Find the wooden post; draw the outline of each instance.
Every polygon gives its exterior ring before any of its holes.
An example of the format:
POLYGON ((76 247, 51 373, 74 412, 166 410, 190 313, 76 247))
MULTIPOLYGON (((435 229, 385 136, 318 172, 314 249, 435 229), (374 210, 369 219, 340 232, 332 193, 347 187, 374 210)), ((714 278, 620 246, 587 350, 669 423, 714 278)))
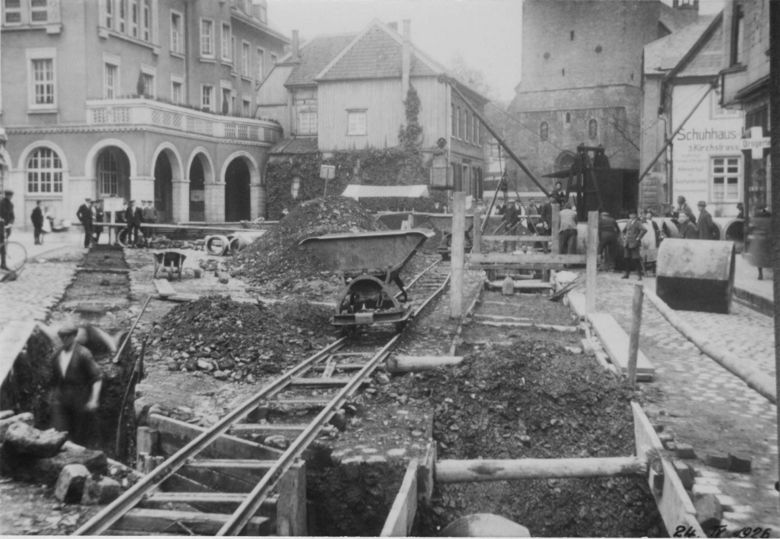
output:
POLYGON ((463 290, 464 256, 465 214, 465 193, 456 191, 453 195, 453 216, 451 250, 451 267, 452 277, 450 287, 450 296, 451 318, 460 318, 462 314, 463 290))
POLYGON ((477 206, 474 211, 472 232, 473 238, 471 253, 481 253, 481 243, 482 233, 481 229, 482 215, 481 208, 477 206))
POLYGON ((281 477, 279 485, 279 498, 277 504, 277 534, 281 536, 307 536, 306 487, 305 463, 299 460, 281 477))
POLYGON ((560 228, 560 219, 559 215, 560 207, 558 203, 552 203, 551 206, 552 210, 551 217, 551 250, 553 254, 560 254, 560 240, 559 236, 560 228))
POLYGON ((136 449, 138 455, 142 454, 153 455, 157 454, 158 431, 147 426, 142 426, 137 428, 137 434, 136 449))
POLYGON ((628 380, 631 387, 634 387, 636 383, 636 374, 637 360, 639 348, 639 336, 641 324, 643 297, 643 285, 639 283, 635 283, 632 305, 632 317, 628 356, 628 380))
POLYGON ((597 266, 598 246, 598 211, 590 211, 588 214, 588 224, 586 242, 586 313, 589 314, 596 311, 597 266))

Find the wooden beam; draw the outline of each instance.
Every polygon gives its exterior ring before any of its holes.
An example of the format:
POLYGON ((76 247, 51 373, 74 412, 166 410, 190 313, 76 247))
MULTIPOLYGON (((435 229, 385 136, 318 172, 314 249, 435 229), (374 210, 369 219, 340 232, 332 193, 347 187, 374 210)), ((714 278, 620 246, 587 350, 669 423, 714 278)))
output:
POLYGON ((481 319, 499 321, 527 322, 531 321, 531 319, 527 317, 519 317, 503 315, 484 314, 480 313, 475 313, 473 316, 474 319, 481 319))
POLYGON ((481 254, 469 254, 468 259, 470 264, 505 264, 509 265, 538 264, 584 264, 586 261, 586 255, 570 254, 564 254, 524 253, 520 254, 508 253, 483 253, 481 254))
POLYGON ((530 322, 504 322, 484 320, 477 320, 476 322, 480 324, 495 327, 531 328, 564 332, 576 332, 580 330, 579 326, 571 325, 562 325, 542 324, 530 322))
POLYGON ((267 436, 280 434, 285 435, 292 435, 296 436, 305 430, 310 425, 306 424, 298 424, 294 425, 286 424, 272 424, 250 423, 237 423, 231 427, 229 432, 238 435, 267 436))
MULTIPOLYGON (((202 427, 156 414, 151 414, 147 421, 149 427, 156 429, 159 433, 159 449, 166 455, 173 454, 207 429, 202 427)), ((269 459, 278 458, 283 452, 279 450, 230 435, 224 434, 199 454, 205 457, 219 458, 228 457, 255 459, 269 459)))
POLYGON ((683 526, 692 532, 691 536, 702 537, 707 537, 696 518, 696 510, 685 490, 673 465, 664 457, 663 446, 648 418, 638 403, 632 401, 631 405, 634 419, 634 426, 636 453, 639 458, 645 457, 648 461, 647 480, 666 528, 669 536, 673 536, 678 526, 683 526), (658 475, 663 482, 662 488, 657 488, 658 475))
POLYGON ((463 361, 463 356, 416 356, 396 355, 391 357, 387 361, 387 367, 392 372, 415 372, 433 369, 444 366, 457 365, 463 361))
POLYGON ((153 281, 159 296, 163 298, 166 298, 177 295, 175 290, 168 280, 162 279, 154 279, 153 281))
MULTIPOLYGON (((590 313, 588 318, 596 334, 599 338, 611 360, 623 374, 627 373, 628 361, 629 337, 612 315, 605 313, 590 313)), ((643 381, 652 380, 655 370, 652 364, 640 350, 637 359, 637 381, 643 381)))
POLYGON ((549 243, 551 240, 551 236, 533 235, 519 235, 515 236, 509 235, 486 235, 481 237, 483 241, 512 242, 521 242, 525 243, 530 242, 534 243, 539 242, 549 243))
POLYGON ((307 536, 307 510, 305 461, 297 461, 280 479, 278 487, 279 494, 276 515, 276 534, 280 536, 307 536))
POLYGON ((412 526, 417 509, 417 476, 419 464, 416 459, 412 459, 409 463, 400 487, 381 532, 379 537, 404 537, 408 536, 412 526))
POLYGON ((295 377, 290 380, 290 385, 295 386, 318 387, 339 387, 348 384, 351 379, 344 377, 323 378, 313 377, 295 377))
MULTIPOLYGON (((525 291, 547 291, 552 289, 553 287, 552 283, 534 279, 532 280, 513 280, 513 286, 514 290, 525 291)), ((503 281, 487 281, 485 285, 491 289, 503 289, 503 281)))
POLYGON ((586 312, 596 312, 597 280, 598 235, 598 222, 599 216, 597 211, 590 211, 588 215, 586 246, 586 312))
MULTIPOLYGON (((134 508, 127 513, 114 525, 114 530, 134 532, 146 532, 150 534, 173 532, 179 535, 209 535, 213 536, 230 517, 230 514, 208 513, 196 511, 173 511, 169 510, 134 508)), ((271 519, 266 517, 252 517, 244 531, 250 535, 267 535, 271 519)))
POLYGON ((463 300, 465 245, 465 193, 457 191, 453 195, 453 211, 451 245, 451 271, 450 294, 450 318, 461 318, 463 314, 463 300))
POLYGON ((137 437, 136 446, 137 454, 155 455, 158 451, 157 442, 158 444, 159 434, 157 431, 146 426, 137 427, 137 437))
POLYGON ((187 463, 184 467, 195 468, 219 468, 242 469, 265 470, 269 469, 277 462, 273 460, 235 459, 199 459, 187 463))
POLYGON ((444 483, 497 481, 536 478, 560 478, 635 475, 645 473, 646 463, 644 459, 632 456, 628 457, 574 458, 548 459, 514 459, 440 460, 436 463, 435 476, 437 481, 444 483))

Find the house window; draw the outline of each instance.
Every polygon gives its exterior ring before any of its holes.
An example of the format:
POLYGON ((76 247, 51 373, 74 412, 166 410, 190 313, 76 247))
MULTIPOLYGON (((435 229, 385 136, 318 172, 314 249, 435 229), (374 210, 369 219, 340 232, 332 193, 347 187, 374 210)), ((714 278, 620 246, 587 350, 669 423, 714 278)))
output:
POLYGON ((459 132, 462 139, 466 140, 467 135, 467 131, 466 127, 467 123, 466 114, 467 111, 465 110, 461 110, 460 119, 460 123, 459 132))
POLYGON ((229 24, 222 23, 221 44, 221 55, 222 59, 227 60, 231 60, 231 28, 229 24))
POLYGON ((27 193, 61 193, 63 188, 62 175, 62 166, 61 159, 55 151, 49 148, 41 147, 34 150, 27 159, 27 193))
POLYGON ((475 115, 473 119, 474 127, 473 126, 474 132, 474 142, 476 145, 480 145, 480 135, 479 120, 477 116, 475 115))
POLYGON ((358 136, 367 134, 367 110, 352 110, 347 112, 348 116, 347 119, 348 126, 347 127, 347 135, 354 135, 358 136))
POLYGON ((55 83, 54 58, 35 58, 31 60, 30 68, 31 70, 31 105, 39 107, 51 106, 55 106, 55 83))
POLYGON ((451 105, 451 122, 452 136, 456 136, 456 132, 458 123, 457 120, 457 110, 455 104, 451 105))
POLYGON ((250 117, 251 115, 251 101, 248 99, 243 99, 242 102, 242 113, 244 117, 250 117))
POLYGON ((141 39, 148 42, 152 42, 151 35, 151 0, 143 0, 142 6, 141 21, 141 39))
POLYGON ((138 0, 130 0, 130 35, 136 38, 138 37, 139 17, 139 11, 138 0))
POLYGON ((250 73, 250 66, 251 52, 250 43, 243 41, 242 44, 242 67, 241 74, 246 77, 249 77, 250 73))
POLYGON ((318 115, 316 111, 299 111, 298 118, 298 134, 303 135, 312 135, 317 134, 317 127, 318 115))
POLYGON ((46 23, 48 20, 48 0, 30 0, 30 7, 31 21, 33 24, 38 23, 46 23))
POLYGON ((541 140, 543 141, 547 141, 549 136, 549 126, 547 122, 541 122, 539 130, 539 135, 541 140))
POLYGON ((201 90, 201 107, 203 110, 212 111, 213 109, 213 95, 214 87, 211 85, 202 85, 201 90))
POLYGON ((455 113, 455 122, 453 131, 456 138, 461 138, 461 120, 460 122, 461 115, 461 111, 460 107, 456 107, 455 113))
POLYGON ((733 4, 733 15, 731 32, 730 57, 730 64, 732 65, 742 63, 743 59, 744 47, 742 41, 744 38, 744 12, 741 4, 734 2, 733 4))
POLYGON ((103 197, 114 197, 119 195, 119 174, 120 176, 119 164, 116 158, 115 152, 111 151, 102 151, 97 161, 97 168, 98 190, 99 194, 103 197))
POLYGON ((141 78, 143 82, 143 96, 149 98, 153 98, 156 96, 155 85, 155 75, 153 71, 143 70, 143 67, 141 73, 141 78))
POLYGON ((472 140, 473 132, 473 127, 471 115, 471 112, 467 110, 466 113, 466 134, 465 139, 468 143, 472 140))
POLYGON ((201 19, 200 38, 200 52, 201 56, 212 57, 214 56, 214 24, 212 20, 205 19, 201 19))
POLYGON ((179 105, 183 102, 183 84, 182 80, 171 80, 171 99, 172 103, 179 105))
POLYGON ((271 64, 274 65, 277 63, 278 59, 277 55, 275 54, 271 54, 270 57, 271 64))
POLYGON ((183 19, 181 14, 171 10, 171 38, 170 47, 172 52, 177 53, 184 53, 183 40, 183 19))
POLYGON ((104 63, 104 99, 113 99, 117 97, 118 81, 118 74, 119 70, 118 65, 111 63, 104 63))
POLYGON ((567 125, 571 123, 571 114, 570 112, 566 112, 565 115, 565 122, 567 125))
POLYGON ((22 20, 22 15, 21 0, 4 0, 3 2, 4 24, 12 25, 13 24, 21 24, 22 20))
POLYGON ((257 55, 257 81, 259 82, 263 80, 265 75, 264 70, 264 51, 261 47, 256 49, 257 55))
POLYGON ((712 157, 711 162, 712 194, 713 201, 718 202, 736 202, 740 200, 739 185, 739 179, 741 176, 741 157, 712 157))
POLYGON ((590 119, 588 123, 588 135, 591 140, 597 139, 598 135, 598 123, 596 119, 590 119))
POLYGON ((104 6, 105 22, 105 26, 109 28, 113 28, 114 22, 114 0, 103 0, 104 6))
POLYGON ((126 30, 126 22, 128 9, 127 4, 128 0, 119 0, 118 8, 118 28, 119 32, 124 33, 126 30))
POLYGON ((232 104, 231 93, 231 88, 226 88, 222 87, 222 92, 221 113, 226 115, 230 113, 232 109, 231 104, 232 104))

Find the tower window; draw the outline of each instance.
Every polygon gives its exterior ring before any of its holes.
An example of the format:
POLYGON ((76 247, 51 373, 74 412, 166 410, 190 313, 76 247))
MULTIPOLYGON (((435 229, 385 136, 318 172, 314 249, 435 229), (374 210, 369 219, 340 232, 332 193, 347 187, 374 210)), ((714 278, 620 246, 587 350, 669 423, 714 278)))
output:
POLYGON ((572 30, 570 33, 570 40, 573 41, 575 37, 575 31, 572 30))

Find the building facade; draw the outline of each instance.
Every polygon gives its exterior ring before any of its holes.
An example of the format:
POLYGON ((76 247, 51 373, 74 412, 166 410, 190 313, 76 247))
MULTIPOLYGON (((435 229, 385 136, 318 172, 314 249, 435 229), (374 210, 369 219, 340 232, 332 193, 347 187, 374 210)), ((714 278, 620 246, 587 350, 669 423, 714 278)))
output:
POLYGON ((114 198, 154 201, 162 222, 245 220, 264 214, 262 168, 268 149, 278 141, 282 130, 276 122, 257 118, 255 88, 290 41, 268 26, 265 4, 254 5, 248 0, 215 1, 205 0, 9 0, 2 3, 2 79, 0 83, 0 120, 8 138, 3 156, 8 168, 5 178, 6 188, 14 188, 19 224, 26 220, 36 201, 41 200, 53 216, 71 220, 84 198, 114 198))
MULTIPOLYGON (((508 111, 518 120, 508 139, 518 153, 525 155, 528 168, 538 176, 567 168, 573 163, 577 145, 603 146, 613 168, 639 170, 640 113, 642 101, 642 52, 644 45, 671 33, 698 19, 698 1, 675 0, 672 7, 656 0, 635 0, 616 2, 609 0, 566 0, 551 2, 543 0, 525 0, 523 10, 523 75, 508 111)), ((534 186, 519 170, 519 179, 530 189, 534 186)))
POLYGON ((299 48, 294 33, 292 52, 275 67, 259 89, 261 115, 276 118, 285 129, 285 139, 272 151, 272 155, 283 159, 298 153, 328 153, 354 150, 391 148, 399 146, 399 127, 406 123, 404 102, 411 84, 420 99, 419 122, 422 128, 421 146, 426 164, 431 167, 430 186, 463 190, 476 198, 481 196, 484 165, 485 130, 458 92, 481 112, 488 100, 460 82, 448 78, 446 70, 411 43, 409 22, 405 21, 401 33, 396 26, 374 21, 358 34, 315 37, 299 48))

